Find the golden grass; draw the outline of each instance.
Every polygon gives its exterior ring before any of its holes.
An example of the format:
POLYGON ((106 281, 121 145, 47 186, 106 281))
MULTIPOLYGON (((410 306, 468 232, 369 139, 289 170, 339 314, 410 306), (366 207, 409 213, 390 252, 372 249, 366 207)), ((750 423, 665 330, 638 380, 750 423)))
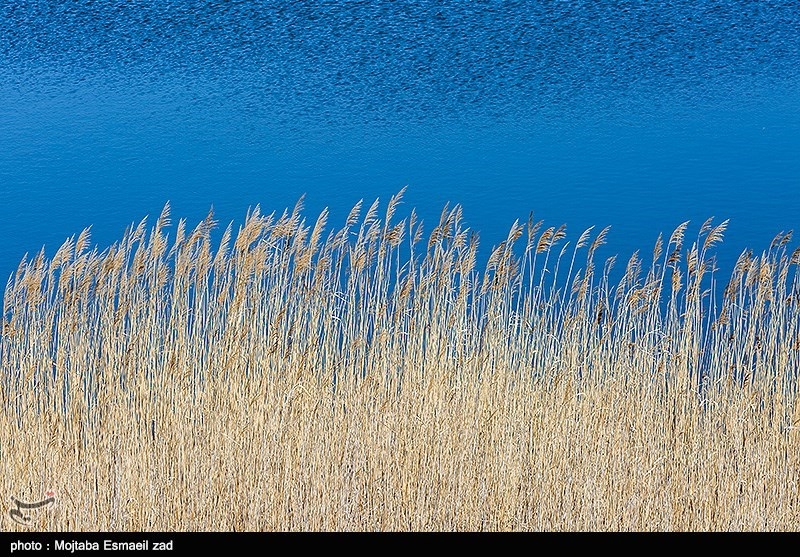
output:
POLYGON ((586 230, 572 246, 564 226, 543 228, 542 222, 514 223, 506 240, 491 251, 485 270, 476 268, 478 239, 463 223, 460 206, 446 207, 427 238, 416 212, 394 223, 403 190, 381 216, 378 200, 365 211, 359 202, 340 229, 326 234, 328 211, 307 224, 300 203, 280 215, 251 210, 235 235, 230 225, 215 245, 213 214, 190 230, 179 220, 171 240, 169 204, 150 229, 145 219, 104 252, 91 248, 88 230, 66 242, 53 256, 24 259, 5 287, 0 351, 0 489, 10 507, 3 510, 2 530, 25 530, 10 518, 11 498, 35 502, 54 489, 57 503, 28 513, 31 529, 73 531, 235 530, 268 531, 795 530, 800 526, 800 412, 796 404, 800 341, 798 265, 800 250, 789 251, 790 234, 781 233, 763 253, 743 252, 721 298, 712 252, 728 224, 703 223, 695 240, 687 238, 689 222, 679 225, 665 245, 659 236, 650 262, 634 253, 617 283, 609 279, 616 259, 594 260, 609 231, 586 230))

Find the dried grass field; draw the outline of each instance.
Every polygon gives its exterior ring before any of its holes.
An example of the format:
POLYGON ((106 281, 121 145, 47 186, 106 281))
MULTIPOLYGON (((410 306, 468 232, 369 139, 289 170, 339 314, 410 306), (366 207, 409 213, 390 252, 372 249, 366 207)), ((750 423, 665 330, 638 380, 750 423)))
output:
POLYGON ((414 210, 400 218, 402 190, 385 204, 356 205, 340 228, 329 228, 327 210, 307 223, 301 199, 293 209, 267 215, 255 206, 237 229, 218 227, 212 214, 194 227, 172 222, 168 203, 157 220, 132 225, 120 240, 103 251, 91 246, 89 230, 67 240, 50 258, 43 253, 24 259, 5 287, 0 348, 0 492, 4 498, 2 530, 97 531, 776 531, 800 529, 800 448, 797 374, 800 367, 800 249, 791 248, 791 233, 780 233, 762 252, 744 251, 730 276, 719 276, 713 250, 722 239, 728 222, 685 223, 627 261, 595 260, 609 228, 569 235, 565 226, 514 222, 505 241, 488 251, 488 264, 479 267, 478 236, 464 225, 460 206, 445 206, 439 221, 424 227, 414 210), (13 498, 34 502, 53 492, 55 503, 25 511, 30 527, 12 521, 13 498))

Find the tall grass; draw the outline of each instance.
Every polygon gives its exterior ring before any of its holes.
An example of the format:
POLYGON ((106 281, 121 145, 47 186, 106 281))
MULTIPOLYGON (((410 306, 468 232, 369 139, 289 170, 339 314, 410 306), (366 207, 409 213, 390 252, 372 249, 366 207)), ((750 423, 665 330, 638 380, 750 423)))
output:
MULTIPOLYGON (((215 241, 213 213, 190 230, 182 219, 172 228, 169 204, 151 226, 145 218, 104 252, 92 247, 88 229, 65 242, 50 259, 43 252, 22 262, 5 287, 0 355, 0 492, 29 502, 55 490, 56 503, 31 514, 31 527, 47 530, 350 530, 797 530, 800 525, 800 413, 796 404, 800 329, 799 249, 789 250, 791 234, 779 234, 763 253, 743 252, 730 278, 719 277, 713 253, 728 224, 708 219, 693 238, 688 221, 656 242, 651 256, 634 254, 611 283, 615 258, 597 259, 609 228, 568 237, 566 227, 514 222, 505 241, 490 250, 485 268, 478 268, 478 236, 463 224, 461 206, 446 207, 427 235, 414 209, 400 220, 401 191, 385 206, 356 204, 341 228, 328 230, 328 211, 307 222, 301 202, 281 214, 252 209, 236 232, 229 225, 215 241)), ((21 529, 3 509, 3 529, 21 529)))

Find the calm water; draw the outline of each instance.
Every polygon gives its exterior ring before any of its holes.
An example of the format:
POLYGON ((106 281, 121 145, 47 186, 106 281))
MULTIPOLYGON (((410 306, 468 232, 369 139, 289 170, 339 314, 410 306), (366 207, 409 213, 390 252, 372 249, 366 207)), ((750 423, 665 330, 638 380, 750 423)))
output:
POLYGON ((337 228, 357 200, 386 199, 407 184, 403 217, 414 206, 430 224, 446 202, 463 204, 467 224, 480 232, 484 251, 503 239, 515 219, 525 220, 531 211, 548 225, 566 224, 572 241, 587 227, 612 225, 603 256, 617 254, 625 261, 636 248, 648 257, 659 231, 668 235, 679 223, 691 219, 690 237, 707 217, 731 221, 718 261, 725 270, 747 246, 761 252, 777 232, 800 228, 800 10, 795 1, 654 2, 650 1, 432 2, 162 2, 30 1, 4 0, 0 6, 0 277, 4 282, 26 252, 53 252, 68 237, 91 225, 95 243, 102 249, 120 238, 126 226, 149 214, 154 220, 167 200, 173 205, 173 220, 184 216, 192 226, 213 206, 220 223, 241 222, 249 206, 260 204, 264 212, 283 211, 304 194, 310 221, 327 205, 337 228))

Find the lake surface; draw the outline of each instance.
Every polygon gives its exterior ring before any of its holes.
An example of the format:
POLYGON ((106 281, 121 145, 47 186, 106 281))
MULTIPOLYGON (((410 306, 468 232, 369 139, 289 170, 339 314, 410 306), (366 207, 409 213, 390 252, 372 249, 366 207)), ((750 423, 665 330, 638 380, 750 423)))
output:
POLYGON ((154 220, 169 200, 174 222, 184 216, 192 227, 213 207, 220 224, 241 223, 249 207, 259 204, 265 213, 291 208, 303 193, 308 217, 312 222, 325 206, 331 209, 330 227, 339 227, 356 201, 384 200, 408 185, 399 218, 415 207, 431 228, 446 202, 462 204, 467 225, 480 232, 483 255, 505 237, 514 220, 543 219, 548 227, 564 224, 573 243, 585 228, 612 226, 602 256, 618 254, 623 263, 638 248, 647 261, 659 231, 668 236, 679 223, 690 219, 689 240, 707 217, 731 220, 718 256, 720 269, 727 272, 745 247, 760 253, 777 233, 800 227, 800 9, 796 2, 767 1, 671 2, 620 1, 462 2, 94 2, 87 0, 43 2, 5 1, 0 6, 0 278, 5 281, 24 255, 44 247, 48 256, 68 237, 91 225, 93 240, 101 250, 120 238, 126 227, 148 215, 154 220))

